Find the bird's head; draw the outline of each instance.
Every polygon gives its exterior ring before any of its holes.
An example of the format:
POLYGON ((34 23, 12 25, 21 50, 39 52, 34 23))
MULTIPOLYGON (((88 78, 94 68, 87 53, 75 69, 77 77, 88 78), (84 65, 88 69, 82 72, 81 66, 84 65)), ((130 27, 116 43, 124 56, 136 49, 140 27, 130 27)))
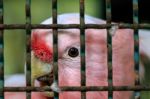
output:
MULTIPOLYGON (((67 85, 65 86, 74 85, 80 86, 80 30, 78 29, 58 29, 58 54, 59 80, 59 84, 60 86, 67 85), (76 80, 75 82, 73 79, 73 78, 76 80)), ((31 40, 31 48, 32 50, 31 55, 32 77, 32 85, 36 84, 35 83, 35 81, 38 81, 41 87, 42 86, 51 86, 54 84, 53 81, 53 39, 52 37, 53 33, 52 29, 36 29, 32 31, 31 40), (45 78, 49 78, 49 81, 48 81, 42 79, 47 79, 45 78)), ((64 14, 58 16, 58 23, 61 24, 79 24, 79 14, 64 14)), ((85 18, 86 23, 95 23, 97 22, 102 23, 103 21, 96 19, 91 18, 93 17, 86 16, 86 20, 85 18)), ((52 24, 52 18, 48 18, 50 19, 48 19, 41 23, 43 24, 52 24)), ((92 35, 88 37, 91 38, 92 40, 92 35)), ((89 38, 89 43, 90 41, 90 39, 89 38)))
MULTIPOLYGON (((78 29, 58 29, 58 82, 59 80, 58 85, 61 86, 80 86, 81 82, 81 77, 80 54, 80 30, 78 29)), ((32 85, 36 84, 35 83, 35 82, 39 82, 39 86, 51 86, 52 90, 57 92, 59 88, 53 79, 53 30, 51 29, 36 29, 32 31, 31 42, 31 46, 32 50, 31 54, 32 62, 31 60, 32 72, 32 85), (47 79, 48 77, 48 80, 44 80, 47 79)), ((108 84, 108 80, 107 55, 107 34, 106 29, 86 29, 85 32, 85 39, 86 49, 85 47, 86 55, 86 85, 89 86, 94 86, 92 85, 101 86, 107 86, 108 84)), ((125 67, 126 65, 130 67, 131 64, 132 66, 133 61, 132 57, 132 53, 133 45, 129 45, 129 41, 131 44, 133 40, 132 35, 130 32, 132 30, 127 30, 123 29, 125 30, 118 30, 113 38, 113 46, 114 56, 113 64, 117 64, 114 68, 114 74, 113 74, 116 80, 116 81, 120 81, 122 84, 122 77, 124 77, 124 79, 129 79, 125 81, 127 84, 134 81, 135 80, 131 78, 133 73, 133 67, 131 70, 131 74, 129 73, 127 74, 131 76, 119 76, 124 75, 122 71, 124 70, 128 71, 129 69, 125 67), (125 58, 127 57, 131 56, 130 57, 132 58, 125 58), (126 64, 121 64, 124 63, 126 64)), ((58 24, 79 24, 80 22, 79 14, 64 14, 58 16, 58 24)), ((85 16, 85 23, 88 24, 105 24, 105 21, 95 18, 89 16, 85 16)), ((45 20, 42 24, 52 24, 52 18, 48 18, 50 19, 45 20)), ((80 95, 74 94, 74 99, 78 99, 80 95)), ((63 95, 62 96, 70 97, 72 93, 63 95)), ((48 93, 49 96, 53 96, 53 93, 48 93)), ((65 99, 67 98, 63 98, 61 99, 65 99)))
MULTIPOLYGON (((31 53, 32 79, 32 86, 35 85, 35 82, 39 82, 39 86, 47 86, 56 87, 56 86, 53 80, 53 39, 52 37, 53 33, 52 29, 36 29, 32 31, 31 40, 31 53)), ((79 30, 77 29, 69 29, 63 30, 65 29, 62 29, 58 30, 58 58, 59 72, 64 72, 64 73, 61 74, 66 76, 68 75, 65 75, 65 69, 60 69, 68 67, 68 69, 73 70, 71 66, 71 65, 75 64, 74 68, 78 68, 79 69, 80 64, 80 60, 79 55, 80 57, 79 46, 80 48, 79 41, 79 30)), ((70 17, 70 20, 64 22, 64 18, 67 17, 69 18, 68 15, 61 15, 63 16, 59 16, 59 23, 66 24, 73 23, 77 23, 80 21, 76 19, 78 18, 72 18, 70 17)), ((52 18, 48 18, 50 19, 45 20, 42 24, 52 24, 52 18)), ((59 77, 60 82, 65 82, 63 77, 59 77)), ((79 75, 80 74, 75 72, 78 77, 79 75)), ((73 15, 77 16, 77 14, 74 14, 70 16, 73 16, 73 15)), ((53 96, 52 92, 51 94, 50 92, 51 96, 53 96)), ((78 83, 79 84, 78 82, 74 82, 74 83, 78 83)), ((76 69, 78 72, 80 71, 76 69)), ((55 90, 55 89, 56 88, 52 89, 55 90)), ((61 85, 60 83, 58 84, 61 85)), ((57 92, 57 89, 56 90, 57 92)))

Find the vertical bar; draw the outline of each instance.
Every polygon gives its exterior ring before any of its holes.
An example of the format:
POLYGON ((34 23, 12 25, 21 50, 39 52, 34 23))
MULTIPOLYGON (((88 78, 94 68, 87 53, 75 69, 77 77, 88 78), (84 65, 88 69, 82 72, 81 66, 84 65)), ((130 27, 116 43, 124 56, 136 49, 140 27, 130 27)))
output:
MULTIPOLYGON (((4 94, 3 90, 4 86, 4 55, 3 51, 4 53, 4 48, 3 35, 3 29, 1 29, 0 32, 0 99, 4 99, 4 94)), ((0 24, 3 24, 3 0, 0 0, 0 24)))
MULTIPOLYGON (((85 23, 85 19, 84 21, 85 17, 84 15, 85 11, 85 4, 84 6, 85 2, 84 0, 80 0, 80 46, 81 60, 81 86, 86 86, 86 78, 85 71, 86 67, 85 64, 86 66, 85 59, 85 29, 84 27, 85 23)), ((81 99, 86 99, 86 92, 81 92, 81 99)))
MULTIPOLYGON (((111 28, 107 28, 107 41, 108 45, 109 45, 107 50, 109 50, 107 54, 108 56, 107 55, 108 65, 108 85, 110 88, 108 89, 112 89, 113 81, 113 75, 112 60, 112 54, 109 54, 109 52, 112 52, 112 38, 110 34, 111 34, 109 30, 111 28)), ((111 24, 111 0, 106 0, 106 16, 107 22, 106 20, 107 24, 111 24)), ((108 95, 109 99, 113 99, 113 92, 110 90, 108 90, 108 95)))
MULTIPOLYGON (((26 6, 25 4, 26 8, 26 35, 27 37, 26 42, 28 42, 28 44, 26 48, 27 48, 26 51, 27 51, 26 54, 27 54, 26 59, 26 86, 31 86, 31 55, 30 44, 29 40, 30 42, 31 28, 30 26, 31 22, 31 1, 30 0, 26 0, 26 6)), ((27 99, 31 99, 31 91, 27 92, 26 91, 26 95, 27 99)))
MULTIPOLYGON (((56 28, 53 28, 53 54, 54 52, 53 57, 53 63, 54 77, 54 82, 58 84, 58 33, 56 28)), ((53 22, 52 20, 53 24, 57 24, 57 0, 52 0, 52 18, 53 22)), ((54 99, 59 99, 59 94, 55 92, 54 93, 54 99)))
MULTIPOLYGON (((138 29, 139 28, 135 27, 134 27, 134 55, 135 69, 137 75, 138 75, 135 82, 135 85, 140 85, 139 74, 139 58, 140 60, 139 51, 139 38, 138 29)), ((136 27, 136 25, 136 23, 137 25, 139 21, 138 16, 138 0, 133 0, 133 24, 135 24, 136 27)), ((140 99, 140 92, 139 91, 135 91, 135 99, 140 99)))

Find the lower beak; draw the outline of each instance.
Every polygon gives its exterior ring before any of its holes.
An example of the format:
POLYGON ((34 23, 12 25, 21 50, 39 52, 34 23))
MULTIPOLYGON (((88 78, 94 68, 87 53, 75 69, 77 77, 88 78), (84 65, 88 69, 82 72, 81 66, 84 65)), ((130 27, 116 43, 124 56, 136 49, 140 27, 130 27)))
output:
POLYGON ((52 72, 44 75, 37 78, 38 81, 44 84, 51 86, 53 82, 53 70, 52 72))

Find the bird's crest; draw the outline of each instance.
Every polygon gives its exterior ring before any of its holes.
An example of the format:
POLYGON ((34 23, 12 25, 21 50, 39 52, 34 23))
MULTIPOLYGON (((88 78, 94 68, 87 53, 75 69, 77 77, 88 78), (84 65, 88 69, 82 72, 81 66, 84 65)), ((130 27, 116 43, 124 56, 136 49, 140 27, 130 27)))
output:
POLYGON ((34 53, 34 56, 41 60, 42 61, 47 63, 51 62, 52 58, 53 57, 51 48, 48 47, 45 42, 42 36, 45 35, 40 36, 42 35, 37 34, 39 33, 33 32, 32 34, 31 45, 31 49, 34 53))

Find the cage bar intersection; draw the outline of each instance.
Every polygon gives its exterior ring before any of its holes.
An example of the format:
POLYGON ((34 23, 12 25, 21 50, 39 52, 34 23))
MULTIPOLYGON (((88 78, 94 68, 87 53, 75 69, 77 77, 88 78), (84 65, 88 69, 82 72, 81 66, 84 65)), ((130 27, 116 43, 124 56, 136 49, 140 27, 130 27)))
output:
MULTIPOLYGON (((31 84, 31 57, 30 42, 31 29, 53 29, 53 41, 54 47, 53 45, 54 51, 53 59, 54 71, 54 80, 57 84, 58 82, 58 44, 58 34, 57 30, 60 29, 64 29, 75 28, 80 29, 80 39, 81 53, 83 53, 81 56, 81 86, 79 87, 73 87, 75 86, 70 87, 66 86, 62 87, 60 87, 62 91, 80 91, 81 93, 81 99, 86 99, 86 92, 89 91, 108 91, 108 95, 109 99, 113 99, 113 91, 134 91, 135 95, 135 99, 140 99, 140 91, 150 91, 150 86, 142 85, 140 85, 140 82, 138 77, 135 82, 135 86, 113 86, 112 65, 112 54, 113 53, 108 53, 108 86, 86 86, 86 82, 85 69, 86 69, 85 64, 86 66, 85 59, 85 29, 93 28, 96 29, 107 29, 107 43, 111 46, 112 44, 112 38, 110 35, 109 30, 112 26, 116 25, 117 27, 121 29, 125 28, 129 28, 134 30, 134 52, 135 70, 137 74, 138 75, 139 75, 139 43, 137 43, 139 40, 138 29, 150 29, 150 24, 146 23, 139 23, 138 20, 138 0, 132 0, 133 8, 133 24, 121 23, 117 24, 111 23, 111 0, 105 0, 106 6, 106 24, 85 24, 85 19, 84 21, 85 15, 85 0, 79 0, 80 6, 80 24, 57 24, 57 0, 51 0, 52 8, 52 17, 53 21, 51 22, 54 24, 47 25, 35 24, 31 24, 31 0, 26 0, 25 8, 26 16, 26 24, 4 24, 3 19, 4 16, 3 11, 4 13, 3 4, 3 0, 0 0, 0 86, 0 99, 4 99, 4 92, 26 92, 26 95, 27 99, 31 99, 31 93, 32 91, 37 92, 52 91, 51 88, 36 87, 32 87, 31 84), (24 29, 26 30, 27 44, 26 49, 27 57, 26 61, 27 65, 26 70, 26 87, 4 87, 4 57, 3 48, 4 44, 3 39, 3 34, 5 29, 24 29), (138 58, 135 58, 135 56, 138 57, 138 58)), ((54 92, 54 99, 59 99, 59 93, 54 92)), ((112 52, 112 47, 107 47, 109 48, 107 49, 111 51, 109 52, 112 52)))

